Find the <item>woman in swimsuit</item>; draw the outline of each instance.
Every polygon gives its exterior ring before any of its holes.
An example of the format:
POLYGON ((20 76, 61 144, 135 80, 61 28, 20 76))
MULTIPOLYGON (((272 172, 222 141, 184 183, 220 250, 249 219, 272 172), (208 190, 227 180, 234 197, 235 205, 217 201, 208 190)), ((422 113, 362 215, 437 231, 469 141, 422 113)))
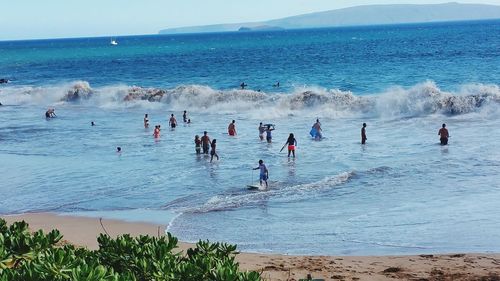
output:
POLYGON ((291 153, 292 153, 294 158, 295 158, 295 149, 297 145, 297 142, 295 138, 293 133, 290 133, 289 137, 284 145, 280 151, 281 152, 287 144, 288 146, 288 156, 289 158, 291 153))
POLYGON ((219 157, 217 153, 216 152, 216 139, 213 139, 211 143, 211 158, 210 162, 212 162, 214 156, 218 157, 217 158, 218 161, 219 159, 219 157))

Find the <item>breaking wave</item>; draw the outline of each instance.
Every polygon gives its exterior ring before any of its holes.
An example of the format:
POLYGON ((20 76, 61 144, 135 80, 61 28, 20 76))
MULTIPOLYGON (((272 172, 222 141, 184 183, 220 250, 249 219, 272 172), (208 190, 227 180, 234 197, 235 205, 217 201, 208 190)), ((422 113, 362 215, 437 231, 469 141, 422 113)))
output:
POLYGON ((347 116, 394 117, 413 117, 434 114, 459 115, 478 111, 489 106, 497 107, 500 103, 500 86, 495 84, 473 84, 465 85, 455 92, 442 91, 433 81, 424 82, 409 88, 393 87, 381 93, 360 96, 348 91, 313 87, 296 89, 285 93, 267 93, 258 91, 233 89, 227 90, 218 90, 202 85, 183 85, 171 89, 149 88, 121 85, 92 88, 88 82, 78 81, 73 83, 55 86, 37 87, 5 87, 0 92, 0 101, 8 105, 31 104, 47 106, 78 103, 106 108, 125 107, 146 107, 165 106, 173 110, 185 110, 216 113, 240 113, 245 112, 259 116, 266 115, 273 117, 288 116, 311 111, 330 117, 347 116))

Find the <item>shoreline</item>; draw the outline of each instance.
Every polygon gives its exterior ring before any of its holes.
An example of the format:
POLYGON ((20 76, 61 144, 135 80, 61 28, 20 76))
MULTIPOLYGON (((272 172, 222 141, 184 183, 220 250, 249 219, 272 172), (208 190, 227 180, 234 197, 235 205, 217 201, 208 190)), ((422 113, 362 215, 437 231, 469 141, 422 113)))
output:
MULTIPOLYGON (((241 253, 236 258, 242 270, 253 270, 261 272, 264 280, 298 280, 306 277, 308 273, 314 278, 321 278, 325 280, 392 280, 396 279, 415 280, 500 280, 500 253, 492 254, 471 253, 414 255, 402 256, 300 256, 275 254, 241 253)), ((109 219, 102 219, 102 226, 99 218, 60 215, 53 213, 28 213, 15 215, 0 215, 4 219, 10 224, 16 221, 26 220, 32 230, 41 229, 45 232, 54 229, 58 229, 66 242, 91 249, 98 249, 97 236, 101 233, 107 232, 112 237, 123 234, 129 234, 133 236, 144 235, 151 235, 155 236, 164 234, 165 227, 149 223, 131 222, 109 219)), ((178 241, 179 251, 185 251, 195 244, 178 241)))

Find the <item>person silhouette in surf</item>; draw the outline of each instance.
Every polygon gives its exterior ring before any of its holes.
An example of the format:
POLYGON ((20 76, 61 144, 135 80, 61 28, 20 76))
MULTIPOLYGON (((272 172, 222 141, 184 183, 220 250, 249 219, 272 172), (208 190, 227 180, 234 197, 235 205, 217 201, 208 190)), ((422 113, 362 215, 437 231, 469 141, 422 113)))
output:
POLYGON ((241 89, 243 90, 249 85, 245 84, 245 82, 242 82, 240 85, 241 89))
POLYGON ((366 134, 366 125, 367 127, 366 123, 363 123, 361 131, 361 143, 364 144, 365 144, 367 139, 366 134))
POLYGON ((148 114, 145 114, 144 119, 144 126, 145 128, 149 128, 149 123, 148 114))
POLYGON ((446 128, 446 124, 442 124, 442 128, 439 130, 438 134, 440 137, 440 144, 443 145, 443 146, 448 144, 449 133, 447 129, 446 128))
POLYGON ((229 136, 236 136, 237 132, 236 134, 235 120, 231 120, 233 121, 228 125, 228 132, 229 136))

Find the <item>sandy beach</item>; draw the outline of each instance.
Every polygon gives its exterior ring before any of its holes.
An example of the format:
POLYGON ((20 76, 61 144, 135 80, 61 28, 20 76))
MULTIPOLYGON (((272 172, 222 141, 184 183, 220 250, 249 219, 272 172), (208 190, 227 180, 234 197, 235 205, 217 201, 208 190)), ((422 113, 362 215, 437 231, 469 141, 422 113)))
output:
MULTIPOLYGON (((428 254, 407 256, 297 256, 267 254, 242 253, 236 257, 242 269, 260 271, 264 280, 274 281, 283 280, 298 280, 310 274, 313 279, 336 280, 462 280, 500 280, 500 254, 465 254, 461 253, 432 255, 428 254)), ((101 233, 107 232, 110 236, 115 236, 128 233, 134 236, 141 235, 156 235, 164 233, 164 226, 137 222, 127 222, 115 220, 81 217, 65 216, 48 213, 35 213, 1 217, 9 223, 22 220, 29 223, 33 230, 41 229, 47 231, 58 228, 64 236, 64 240, 75 245, 94 249, 98 247, 96 237, 101 233)), ((192 244, 179 242, 179 250, 183 251, 192 246, 192 244)))

